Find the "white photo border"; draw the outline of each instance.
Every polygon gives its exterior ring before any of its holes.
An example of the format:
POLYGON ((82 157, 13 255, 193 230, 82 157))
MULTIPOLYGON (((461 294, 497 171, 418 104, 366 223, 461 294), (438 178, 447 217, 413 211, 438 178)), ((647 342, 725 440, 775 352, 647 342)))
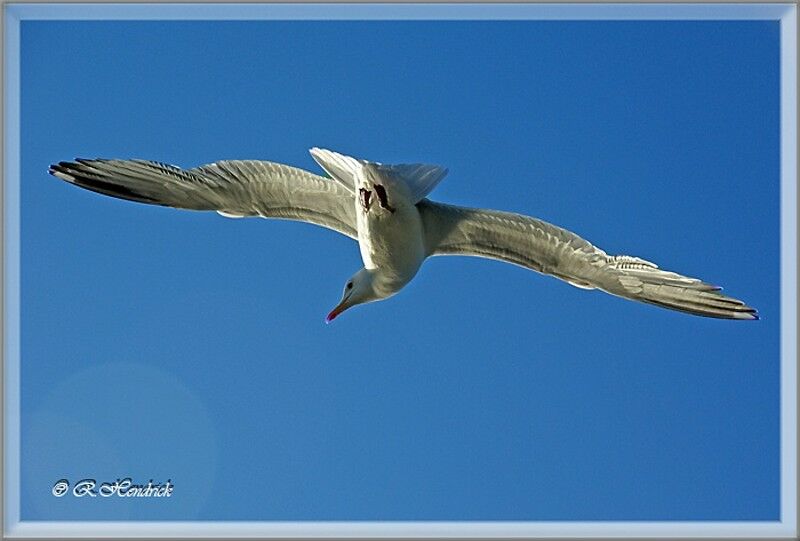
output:
POLYGON ((363 538, 367 537, 426 538, 507 538, 511 537, 608 538, 657 537, 797 538, 797 53, 797 5, 793 3, 599 4, 145 4, 4 4, 4 49, 3 236, 4 255, 3 366, 3 535, 11 537, 170 537, 174 538, 275 537, 363 538), (116 522, 20 521, 20 109, 20 22, 26 20, 77 20, 447 20, 780 20, 781 226, 781 292, 780 521, 614 522, 285 522, 148 522, 142 521, 116 522))

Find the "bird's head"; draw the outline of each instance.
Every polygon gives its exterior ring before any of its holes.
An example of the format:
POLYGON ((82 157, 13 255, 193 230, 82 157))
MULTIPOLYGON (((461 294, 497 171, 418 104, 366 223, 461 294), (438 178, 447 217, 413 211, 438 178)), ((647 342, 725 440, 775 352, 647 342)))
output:
POLYGON ((375 276, 373 272, 367 269, 362 268, 347 281, 344 287, 342 299, 336 307, 330 312, 326 318, 326 323, 330 323, 340 314, 349 308, 357 305, 380 300, 382 297, 378 295, 375 289, 375 276))

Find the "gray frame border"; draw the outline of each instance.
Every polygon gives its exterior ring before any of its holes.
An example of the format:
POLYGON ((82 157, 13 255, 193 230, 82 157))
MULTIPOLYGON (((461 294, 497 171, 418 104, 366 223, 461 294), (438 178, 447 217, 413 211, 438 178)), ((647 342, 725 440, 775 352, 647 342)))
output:
POLYGON ((327 4, 5 4, 3 16, 4 77, 3 214, 4 265, 3 418, 4 537, 201 537, 360 538, 367 537, 422 538, 442 537, 497 538, 524 537, 675 537, 797 538, 797 91, 797 5, 793 3, 721 4, 327 4), (68 522, 20 521, 19 391, 20 339, 20 236, 20 130, 19 29, 21 21, 46 19, 141 20, 231 20, 254 19, 313 20, 459 19, 616 20, 699 20, 703 19, 780 20, 781 34, 781 364, 781 522, 218 522, 68 522))

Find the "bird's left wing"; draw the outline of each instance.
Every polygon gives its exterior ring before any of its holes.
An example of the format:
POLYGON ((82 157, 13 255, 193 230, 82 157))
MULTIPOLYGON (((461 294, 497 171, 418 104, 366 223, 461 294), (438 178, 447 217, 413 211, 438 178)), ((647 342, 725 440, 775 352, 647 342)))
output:
POLYGON ((720 288, 696 279, 660 269, 654 264, 639 258, 628 256, 610 256, 578 235, 538 219, 513 213, 440 204, 426 199, 417 204, 423 223, 428 255, 467 255, 496 259, 557 277, 581 288, 598 289, 626 298, 703 316, 733 319, 757 319, 756 311, 741 301, 721 294, 720 288))
POLYGON ((265 161, 245 160, 222 161, 187 170, 158 162, 139 160, 78 159, 74 162, 62 162, 51 166, 49 172, 58 178, 95 192, 137 202, 195 210, 213 210, 227 216, 256 216, 304 221, 331 229, 355 239, 357 235, 354 200, 352 194, 336 182, 297 168, 265 161))

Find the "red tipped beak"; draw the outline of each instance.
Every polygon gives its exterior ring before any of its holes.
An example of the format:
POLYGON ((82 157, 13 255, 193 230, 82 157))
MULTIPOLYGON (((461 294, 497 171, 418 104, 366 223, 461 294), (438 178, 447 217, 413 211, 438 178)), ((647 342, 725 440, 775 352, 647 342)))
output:
POLYGON ((339 314, 340 312, 335 309, 334 308, 327 316, 325 320, 326 324, 328 324, 334 320, 339 314))
POLYGON ((332 321, 348 308, 350 307, 348 301, 352 293, 351 290, 350 294, 346 295, 340 302, 327 316, 325 320, 327 324, 332 321))
POLYGON ((338 304, 327 316, 325 320, 326 324, 331 322, 339 315, 343 312, 345 308, 342 303, 338 304))

